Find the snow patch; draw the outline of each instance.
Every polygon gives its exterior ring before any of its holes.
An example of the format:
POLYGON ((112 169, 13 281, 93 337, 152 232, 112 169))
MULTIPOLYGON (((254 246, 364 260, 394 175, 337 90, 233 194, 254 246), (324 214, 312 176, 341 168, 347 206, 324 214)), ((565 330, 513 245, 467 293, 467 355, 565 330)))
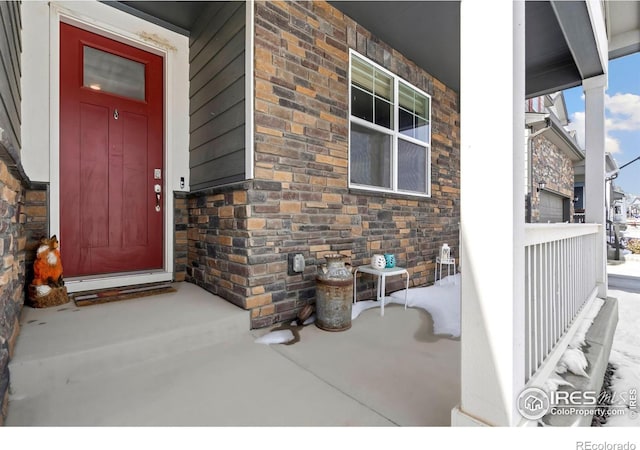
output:
MULTIPOLYGON (((461 333, 460 328, 460 274, 456 274, 437 281, 435 285, 426 287, 412 288, 408 290, 407 297, 407 306, 421 308, 431 315, 433 322, 433 332, 437 335, 448 335, 452 337, 459 337, 461 333)), ((391 294, 389 302, 405 305, 405 291, 401 290, 391 294)))
MULTIPOLYGON (((430 314, 434 322, 433 329, 434 334, 455 337, 460 337, 460 274, 449 276, 437 281, 434 286, 410 288, 407 293, 407 307, 414 307, 423 309, 430 314)), ((352 305, 352 320, 355 320, 364 310, 380 307, 380 302, 372 300, 359 301, 352 305)), ((405 306, 405 291, 404 289, 385 296, 385 305, 392 303, 405 306)))
POLYGON ((568 371, 580 376, 587 378, 589 377, 585 370, 587 369, 588 363, 584 354, 580 348, 574 348, 568 347, 565 351, 559 361, 555 369, 556 374, 563 374, 568 371))
POLYGON ((302 325, 305 326, 315 322, 316 318, 316 315, 314 314, 312 314, 304 321, 302 325))
POLYGON ((351 319, 354 320, 359 316, 362 311, 380 306, 379 302, 371 300, 365 301, 359 301, 352 305, 352 312, 351 319))
POLYGON ((592 303, 589 309, 586 313, 582 321, 569 346, 571 348, 582 348, 585 344, 586 335, 593 322, 597 316, 601 308, 604 303, 604 299, 596 298, 592 303))
POLYGON ((586 312, 574 336, 555 367, 553 372, 545 382, 545 386, 548 392, 557 391, 559 387, 564 386, 575 388, 574 385, 567 381, 562 375, 570 372, 578 376, 589 377, 586 371, 588 363, 584 354, 582 348, 586 343, 586 335, 594 320, 598 314, 605 301, 597 297, 592 303, 586 312))
POLYGON ((258 338, 253 342, 263 344, 278 344, 285 343, 289 342, 294 339, 293 331, 289 330, 277 330, 266 334, 258 338))
MULTIPOLYGON (((612 346, 609 362, 614 366, 615 370, 611 378, 611 392, 618 396, 617 405, 623 405, 629 408, 630 404, 630 393, 635 389, 636 396, 640 387, 640 335, 637 330, 637 325, 640 321, 640 295, 636 293, 610 290, 610 295, 618 299, 618 306, 619 318, 612 346)), ((640 412, 636 409, 633 414, 631 410, 622 415, 609 416, 603 426, 607 427, 626 426, 640 426, 640 419, 636 413, 640 412)))
POLYGON ((566 386, 574 388, 574 385, 563 378, 556 373, 553 373, 547 380, 544 384, 549 392, 557 390, 560 386, 566 386))

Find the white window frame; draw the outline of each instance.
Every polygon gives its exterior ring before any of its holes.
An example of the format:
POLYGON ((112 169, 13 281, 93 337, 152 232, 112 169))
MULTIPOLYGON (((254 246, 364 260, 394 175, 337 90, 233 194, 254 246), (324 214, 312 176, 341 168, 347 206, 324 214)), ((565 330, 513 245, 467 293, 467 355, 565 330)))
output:
POLYGON ((349 74, 348 78, 349 88, 349 126, 348 145, 349 149, 348 156, 348 187, 356 189, 421 197, 431 197, 431 186, 432 182, 431 163, 432 96, 361 54, 353 49, 349 49, 349 74), (352 92, 352 62, 354 55, 392 78, 393 82, 393 130, 354 116, 351 114, 352 92), (391 188, 387 188, 351 182, 351 124, 355 124, 392 137, 391 148, 391 188), (403 134, 399 130, 399 89, 400 83, 429 99, 428 117, 429 131, 426 142, 403 134), (400 139, 426 148, 426 191, 422 192, 402 190, 398 188, 398 178, 402 175, 398 173, 398 139, 400 139))

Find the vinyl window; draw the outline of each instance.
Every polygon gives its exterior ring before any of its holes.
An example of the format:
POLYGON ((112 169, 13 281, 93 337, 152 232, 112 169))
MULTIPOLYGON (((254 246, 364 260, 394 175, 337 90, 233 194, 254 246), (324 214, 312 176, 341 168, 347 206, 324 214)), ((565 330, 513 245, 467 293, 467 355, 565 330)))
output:
POLYGON ((350 132, 349 155, 349 185, 356 188, 430 196, 430 145, 431 97, 424 92, 366 58, 351 50, 350 57, 350 132))

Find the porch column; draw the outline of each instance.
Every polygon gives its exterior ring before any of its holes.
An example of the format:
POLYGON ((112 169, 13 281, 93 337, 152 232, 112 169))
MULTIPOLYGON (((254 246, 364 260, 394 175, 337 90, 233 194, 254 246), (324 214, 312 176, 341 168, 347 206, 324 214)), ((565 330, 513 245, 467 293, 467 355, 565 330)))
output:
POLYGON ((461 5, 461 285, 461 403, 452 412, 452 426, 480 425, 509 426, 517 424, 521 419, 516 409, 516 400, 524 386, 524 260, 525 186, 522 175, 525 170, 523 146, 525 129, 524 111, 525 95, 525 9, 523 1, 501 0, 491 7, 491 27, 477 18, 486 16, 486 3, 473 0, 462 0, 461 5), (487 106, 497 114, 487 115, 487 106))
POLYGON ((596 280, 598 288, 598 297, 607 298, 607 272, 606 268, 607 254, 605 235, 606 214, 605 189, 605 111, 604 98, 607 85, 607 74, 583 80, 583 88, 585 95, 585 144, 586 148, 585 169, 585 222, 603 224, 599 237, 598 252, 596 258, 596 280))

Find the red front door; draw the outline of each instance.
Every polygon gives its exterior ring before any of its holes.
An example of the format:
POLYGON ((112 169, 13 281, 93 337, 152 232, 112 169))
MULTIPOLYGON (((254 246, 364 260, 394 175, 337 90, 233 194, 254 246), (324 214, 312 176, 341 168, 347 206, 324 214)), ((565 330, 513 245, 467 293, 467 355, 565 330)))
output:
POLYGON ((163 61, 161 57, 66 24, 60 23, 60 243, 65 277, 137 271, 163 268, 163 61))

